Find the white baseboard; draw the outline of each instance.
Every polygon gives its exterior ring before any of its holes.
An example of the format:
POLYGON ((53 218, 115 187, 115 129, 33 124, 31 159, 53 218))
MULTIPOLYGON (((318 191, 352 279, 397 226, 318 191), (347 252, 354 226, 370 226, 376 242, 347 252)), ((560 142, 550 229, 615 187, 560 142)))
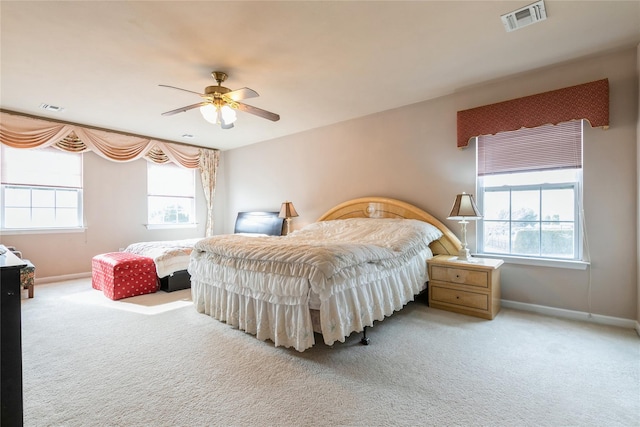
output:
POLYGON ((606 325, 619 327, 633 329, 640 335, 640 324, 637 320, 613 317, 577 311, 538 305, 506 300, 501 300, 502 307, 533 312, 546 315, 601 324, 606 325))
POLYGON ((62 281, 69 280, 91 277, 91 272, 86 272, 82 273, 78 273, 58 276, 52 276, 41 278, 35 277, 35 285, 62 281))

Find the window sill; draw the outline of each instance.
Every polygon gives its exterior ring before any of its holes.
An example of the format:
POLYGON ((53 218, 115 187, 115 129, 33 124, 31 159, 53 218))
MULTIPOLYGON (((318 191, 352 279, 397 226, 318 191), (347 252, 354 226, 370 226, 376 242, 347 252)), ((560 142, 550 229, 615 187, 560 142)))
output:
POLYGON ((62 234, 81 233, 86 231, 88 227, 75 227, 73 228, 61 228, 39 229, 4 229, 0 230, 1 235, 19 235, 42 234, 62 234))
POLYGON ((564 260, 541 258, 531 258, 494 254, 474 254, 474 256, 485 258, 502 259, 505 264, 512 264, 527 265, 545 267, 562 268, 567 269, 586 270, 591 263, 587 261, 564 260))
POLYGON ((145 224, 145 227, 150 230, 159 229, 189 229, 196 228, 197 224, 193 223, 195 224, 145 224))

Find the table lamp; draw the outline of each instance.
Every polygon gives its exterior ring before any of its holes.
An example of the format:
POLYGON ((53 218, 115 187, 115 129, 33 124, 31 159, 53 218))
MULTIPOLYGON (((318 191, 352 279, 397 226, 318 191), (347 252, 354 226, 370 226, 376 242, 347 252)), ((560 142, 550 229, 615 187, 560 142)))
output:
POLYGON ((467 247, 466 227, 470 219, 473 220, 481 219, 480 213, 475 203, 472 195, 464 192, 457 195, 451 211, 447 219, 452 220, 458 220, 462 228, 462 247, 459 252, 458 257, 459 260, 472 261, 472 258, 467 247))
POLYGON ((290 221, 292 217, 297 217, 298 215, 294 207, 292 202, 286 200, 282 205, 278 216, 281 218, 285 218, 286 226, 286 235, 288 235, 290 231, 290 221))

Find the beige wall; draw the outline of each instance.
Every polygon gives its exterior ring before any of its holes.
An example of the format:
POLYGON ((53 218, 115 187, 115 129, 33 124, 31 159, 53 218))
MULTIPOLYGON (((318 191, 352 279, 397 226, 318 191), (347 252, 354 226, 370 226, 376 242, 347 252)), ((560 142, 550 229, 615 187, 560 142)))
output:
MULTIPOLYGON (((473 148, 462 150, 456 149, 456 111, 605 78, 610 81, 610 130, 586 128, 584 156, 584 194, 586 223, 592 263, 590 270, 575 270, 506 264, 502 274, 502 297, 507 300, 585 312, 589 311, 589 289, 591 289, 591 313, 628 319, 637 318, 637 201, 636 155, 638 108, 638 74, 635 48, 557 66, 466 89, 445 97, 286 137, 225 152, 222 161, 223 191, 218 201, 224 204, 223 232, 231 231, 236 211, 276 207, 283 201, 292 200, 301 216, 292 222, 293 229, 314 221, 329 208, 348 199, 370 195, 392 197, 412 203, 432 213, 460 235, 458 224, 445 219, 456 194, 462 191, 475 193, 475 153, 473 148)), ((475 248, 474 228, 470 227, 470 247, 475 248)))
POLYGON ((146 160, 123 163, 112 162, 90 152, 84 154, 83 173, 84 216, 86 221, 87 231, 76 233, 2 235, 0 240, 3 244, 15 246, 22 251, 24 257, 30 259, 36 267, 36 278, 40 280, 48 278, 86 273, 91 272, 91 259, 94 255, 106 252, 117 251, 132 242, 197 237, 204 235, 205 206, 201 183, 197 173, 197 219, 200 223, 196 229, 149 230, 143 225, 147 223, 146 190, 146 160))

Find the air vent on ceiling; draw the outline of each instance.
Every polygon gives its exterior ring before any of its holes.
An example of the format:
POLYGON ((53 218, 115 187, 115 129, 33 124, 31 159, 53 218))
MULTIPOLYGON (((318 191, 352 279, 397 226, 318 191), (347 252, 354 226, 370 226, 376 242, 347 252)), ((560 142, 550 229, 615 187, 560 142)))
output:
POLYGON ((62 107, 56 106, 44 103, 40 105, 40 109, 41 108, 48 111, 57 112, 61 112, 65 109, 62 107))
POLYGON ((543 1, 542 0, 527 6, 501 16, 501 19, 507 32, 510 32, 540 21, 545 20, 547 16, 543 1))

